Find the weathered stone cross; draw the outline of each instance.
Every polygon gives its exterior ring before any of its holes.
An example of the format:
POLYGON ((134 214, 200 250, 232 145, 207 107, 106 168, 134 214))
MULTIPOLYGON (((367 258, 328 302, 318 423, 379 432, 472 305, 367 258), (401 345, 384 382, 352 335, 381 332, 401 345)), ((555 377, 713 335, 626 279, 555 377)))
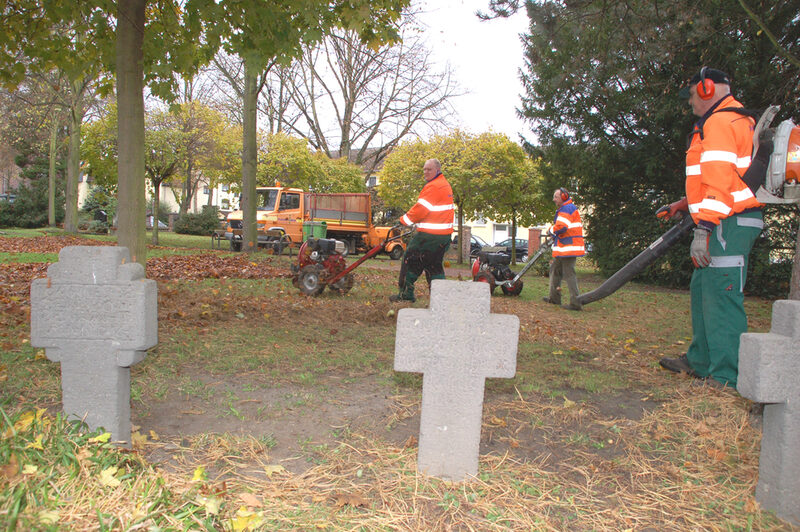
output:
POLYGON ((759 466, 759 478, 756 490, 756 499, 764 508, 775 511, 778 516, 796 525, 800 525, 800 300, 781 300, 774 303, 770 333, 745 333, 740 336, 738 390, 742 396, 757 402, 765 403, 763 415, 763 430, 759 466))
POLYGON ((46 348, 46 355, 50 360, 61 363, 63 410, 70 418, 84 419, 91 429, 103 427, 112 434, 112 438, 130 447, 131 440, 130 403, 130 366, 143 360, 147 349, 157 344, 157 289, 155 281, 145 279, 142 265, 130 262, 128 248, 103 246, 69 246, 60 250, 59 262, 48 267, 48 278, 33 280, 31 287, 31 342, 33 346, 46 348))
POLYGON ((486 377, 509 378, 515 375, 519 327, 519 317, 512 315, 490 314, 490 291, 486 283, 434 280, 431 287, 430 309, 403 308, 398 312, 394 370, 423 373, 423 384, 418 459, 418 470, 426 474, 454 481, 461 481, 477 475, 484 388, 486 377))

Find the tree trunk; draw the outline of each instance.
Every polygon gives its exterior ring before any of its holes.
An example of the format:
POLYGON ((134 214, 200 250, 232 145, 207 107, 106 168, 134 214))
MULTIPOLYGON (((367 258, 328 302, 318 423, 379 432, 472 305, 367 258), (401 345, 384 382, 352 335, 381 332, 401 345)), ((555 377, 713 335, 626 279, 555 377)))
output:
POLYGON ((67 174, 65 194, 65 212, 64 229, 68 232, 73 233, 77 232, 78 188, 78 180, 80 169, 80 148, 81 126, 83 114, 83 95, 82 82, 72 81, 71 86, 73 94, 73 103, 69 111, 70 122, 69 127, 69 143, 67 161, 67 174))
POLYGON ((462 205, 458 204, 457 203, 458 209, 458 264, 463 264, 464 262, 463 249, 464 251, 463 232, 463 212, 462 205))
POLYGON ((788 299, 792 300, 796 300, 800 299, 800 228, 798 228, 798 232, 796 238, 796 246, 794 259, 790 283, 790 288, 788 296, 788 299))
POLYGON ((516 264, 517 262, 518 250, 516 246, 517 225, 516 218, 516 213, 512 211, 511 231, 512 255, 514 259, 513 263, 516 264))
POLYGON ((48 224, 51 228, 56 226, 55 204, 56 172, 55 165, 56 167, 57 142, 58 122, 54 117, 51 130, 49 154, 48 193, 48 224))
POLYGON ((183 197, 179 209, 180 214, 186 214, 190 209, 193 192, 192 174, 193 170, 193 159, 190 153, 187 157, 186 177, 182 188, 183 190, 183 197))
POLYGON ((152 233, 152 237, 151 242, 153 246, 158 245, 158 227, 159 219, 158 217, 160 201, 160 186, 161 180, 155 180, 154 178, 153 183, 154 190, 153 201, 153 214, 152 233))
POLYGON ((132 260, 146 266, 146 252, 145 216, 146 210, 145 195, 144 119, 142 50, 146 0, 118 0, 116 40, 118 123, 118 245, 128 247, 132 260))
POLYGON ((258 94, 257 83, 257 76, 245 61, 245 71, 244 75, 245 87, 243 98, 243 144, 242 167, 242 197, 240 207, 243 213, 243 234, 242 251, 252 252, 257 250, 256 188, 257 152, 256 134, 257 128, 257 111, 256 107, 258 94))

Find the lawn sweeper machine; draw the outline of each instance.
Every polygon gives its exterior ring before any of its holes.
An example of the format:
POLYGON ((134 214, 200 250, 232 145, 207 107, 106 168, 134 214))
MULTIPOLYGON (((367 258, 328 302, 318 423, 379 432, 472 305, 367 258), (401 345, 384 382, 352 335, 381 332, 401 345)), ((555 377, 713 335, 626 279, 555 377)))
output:
POLYGON ((354 284, 354 277, 350 272, 364 262, 380 253, 384 250, 387 243, 404 238, 413 231, 402 232, 402 225, 393 227, 388 233, 387 238, 382 242, 368 250, 363 256, 348 266, 345 259, 348 253, 348 247, 345 242, 330 238, 309 238, 301 245, 298 255, 298 263, 291 266, 292 274, 292 283, 307 295, 316 296, 323 292, 326 286, 338 293, 347 293, 354 284))
POLYGON ((537 252, 527 262, 521 271, 516 275, 509 267, 511 260, 510 254, 500 252, 480 251, 472 265, 473 282, 483 282, 490 285, 490 293, 494 293, 495 287, 500 286, 505 295, 519 295, 523 287, 522 276, 536 263, 538 259, 552 248, 552 238, 548 237, 542 244, 537 252))

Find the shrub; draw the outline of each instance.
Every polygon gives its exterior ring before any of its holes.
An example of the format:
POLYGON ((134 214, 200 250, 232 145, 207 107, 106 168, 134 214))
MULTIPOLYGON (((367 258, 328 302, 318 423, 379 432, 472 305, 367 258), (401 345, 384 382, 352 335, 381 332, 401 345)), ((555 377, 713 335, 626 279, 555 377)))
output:
POLYGON ((213 231, 219 228, 218 207, 203 206, 202 213, 187 213, 179 216, 174 225, 174 231, 177 233, 199 235, 211 235, 213 231))
MULTIPOLYGON (((44 227, 48 225, 48 179, 37 179, 20 185, 15 192, 16 196, 14 203, 0 202, 0 227, 10 227, 33 228, 44 227)), ((63 184, 62 180, 57 180, 56 186, 55 217, 56 224, 64 221, 64 203, 63 184)))
POLYGON ((81 208, 82 211, 90 214, 92 220, 105 223, 107 233, 107 225, 109 221, 114 219, 116 213, 117 203, 116 198, 106 189, 100 186, 96 186, 91 188, 81 208))

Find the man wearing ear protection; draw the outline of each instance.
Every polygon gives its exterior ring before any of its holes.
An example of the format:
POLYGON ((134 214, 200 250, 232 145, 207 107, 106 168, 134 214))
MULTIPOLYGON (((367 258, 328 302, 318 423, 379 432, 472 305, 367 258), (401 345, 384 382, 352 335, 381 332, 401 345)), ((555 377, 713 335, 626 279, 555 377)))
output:
POLYGON ((682 97, 687 98, 694 114, 699 118, 690 134, 686 159, 686 198, 670 207, 670 212, 688 208, 696 226, 689 252, 695 267, 690 286, 693 338, 687 353, 679 358, 663 358, 659 363, 666 369, 676 372, 686 372, 716 386, 728 385, 735 388, 737 383, 739 338, 747 329, 747 319, 743 306, 743 294, 750 251, 763 226, 761 206, 748 186, 741 178, 750 165, 753 147, 754 119, 735 111, 744 107, 732 96, 730 77, 720 70, 703 67, 680 92, 682 97))
POLYGON ((581 217, 567 190, 562 187, 554 191, 553 200, 557 209, 554 219, 554 223, 550 230, 550 234, 554 240, 552 249, 553 259, 551 263, 549 274, 550 281, 549 290, 549 296, 543 298, 544 302, 561 305, 561 296, 560 287, 562 280, 567 284, 570 294, 570 303, 562 308, 578 311, 582 310, 582 304, 578 301, 579 293, 575 269, 575 265, 577 258, 585 254, 581 217))

